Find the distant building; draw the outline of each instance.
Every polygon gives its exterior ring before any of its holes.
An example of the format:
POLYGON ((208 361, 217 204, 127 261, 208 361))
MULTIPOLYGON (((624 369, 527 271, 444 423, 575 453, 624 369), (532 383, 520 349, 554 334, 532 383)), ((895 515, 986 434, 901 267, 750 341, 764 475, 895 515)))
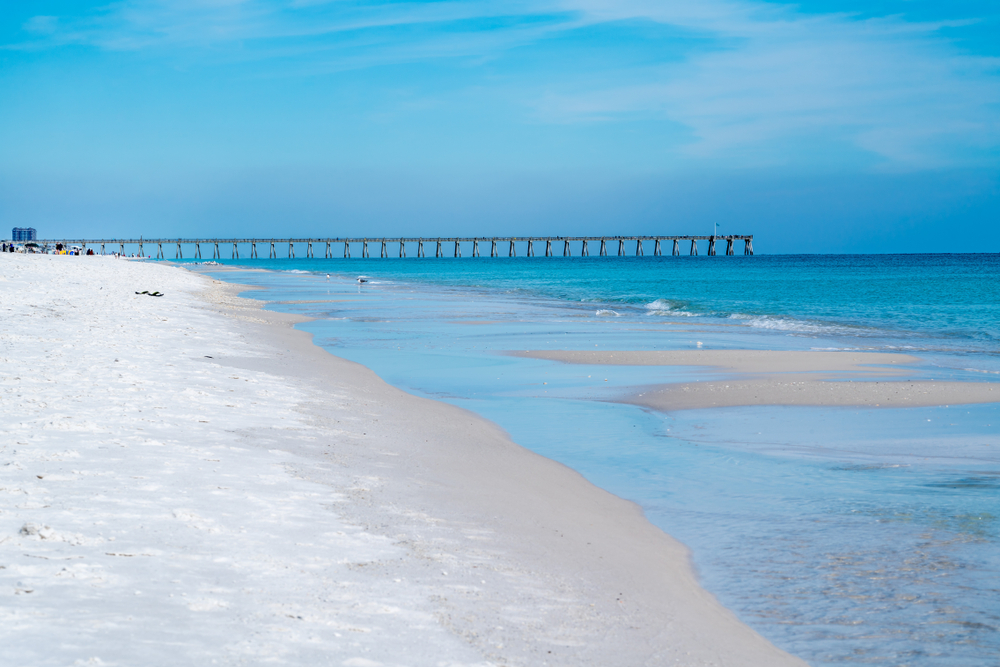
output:
POLYGON ((15 242, 20 242, 33 241, 37 239, 37 233, 35 228, 23 228, 15 227, 12 231, 12 240, 15 242))

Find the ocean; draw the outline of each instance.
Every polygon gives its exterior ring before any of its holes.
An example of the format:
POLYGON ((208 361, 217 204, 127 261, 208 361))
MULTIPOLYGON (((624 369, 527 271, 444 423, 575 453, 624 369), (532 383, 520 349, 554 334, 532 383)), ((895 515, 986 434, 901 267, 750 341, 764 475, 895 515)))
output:
POLYGON ((270 307, 316 318, 299 326, 331 353, 366 365, 395 387, 471 409, 505 428, 517 443, 578 470, 595 484, 639 504, 652 522, 689 546, 702 583, 739 617, 777 645, 815 665, 995 665, 1000 640, 1000 405, 883 409, 755 406, 657 413, 613 401, 637 386, 726 376, 713 369, 582 366, 508 356, 505 351, 540 349, 729 349, 901 351, 922 357, 918 378, 1000 382, 1000 255, 961 255, 471 258, 221 260, 261 271, 219 272, 217 278, 265 288, 245 295, 273 302, 270 307))

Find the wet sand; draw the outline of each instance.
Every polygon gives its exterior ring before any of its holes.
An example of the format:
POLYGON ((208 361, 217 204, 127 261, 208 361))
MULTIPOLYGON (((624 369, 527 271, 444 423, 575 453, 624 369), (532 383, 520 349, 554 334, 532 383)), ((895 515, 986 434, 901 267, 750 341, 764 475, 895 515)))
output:
MULTIPOLYGON (((273 360, 223 359, 216 363, 280 375, 313 396, 300 407, 320 423, 344 425, 343 409, 362 410, 362 422, 353 424, 350 447, 339 446, 338 463, 373 482, 365 483, 365 503, 342 508, 349 520, 412 544, 415 554, 434 553, 448 565, 447 584, 433 571, 429 585, 440 587, 440 614, 452 631, 483 650, 484 656, 501 664, 600 665, 803 665, 802 661, 779 650, 742 623, 698 584, 687 548, 648 522, 638 506, 599 489, 569 468, 517 445, 496 424, 453 405, 416 397, 388 385, 364 366, 335 357, 313 344, 310 335, 281 324, 307 319, 263 310, 252 317, 275 318, 271 326, 257 327, 253 335, 270 341, 276 349, 287 348, 289 353, 273 360), (476 584, 480 569, 504 573, 505 583, 486 590, 476 584), (353 405, 331 409, 330 395, 364 397, 353 405), (500 647, 483 640, 495 635, 503 627, 500 647)), ((305 457, 327 455, 323 450, 298 446, 292 451, 305 457)), ((246 317, 220 301, 220 312, 246 317)), ((242 286, 225 285, 234 295, 242 286)), ((308 478, 325 481, 317 471, 308 478)))

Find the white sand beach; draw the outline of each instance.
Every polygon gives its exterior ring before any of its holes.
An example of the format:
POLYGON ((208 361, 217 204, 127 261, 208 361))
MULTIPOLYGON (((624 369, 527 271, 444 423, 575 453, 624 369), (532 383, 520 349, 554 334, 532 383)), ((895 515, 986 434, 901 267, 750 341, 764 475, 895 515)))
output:
POLYGON ((991 403, 1000 402, 1000 383, 946 381, 929 379, 905 379, 917 372, 921 359, 907 354, 834 351, 704 350, 668 351, 589 351, 539 350, 510 353, 517 356, 588 365, 692 366, 718 370, 731 377, 725 380, 661 384, 634 389, 621 401, 662 411, 760 405, 841 406, 884 408, 991 403))
POLYGON ((234 297, 236 289, 178 267, 101 257, 6 255, 0 258, 0 597, 0 641, 5 665, 428 665, 802 665, 745 626, 698 585, 686 548, 646 521, 638 507, 596 488, 572 470, 517 446, 494 424, 453 406, 411 396, 385 384, 368 369, 329 355, 292 327, 292 317, 258 310, 258 303, 234 297))

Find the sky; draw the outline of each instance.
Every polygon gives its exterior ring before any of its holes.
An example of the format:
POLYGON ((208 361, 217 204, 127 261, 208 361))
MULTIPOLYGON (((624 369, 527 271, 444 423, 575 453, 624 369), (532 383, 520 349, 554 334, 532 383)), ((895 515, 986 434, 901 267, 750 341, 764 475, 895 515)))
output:
POLYGON ((535 0, 427 2, 357 2, 348 0, 27 0, 5 3, 0 16, 0 235, 15 226, 34 226, 42 237, 196 237, 701 234, 754 234, 757 252, 1000 252, 1000 4, 993 0, 809 0, 799 3, 717 0, 535 0))

